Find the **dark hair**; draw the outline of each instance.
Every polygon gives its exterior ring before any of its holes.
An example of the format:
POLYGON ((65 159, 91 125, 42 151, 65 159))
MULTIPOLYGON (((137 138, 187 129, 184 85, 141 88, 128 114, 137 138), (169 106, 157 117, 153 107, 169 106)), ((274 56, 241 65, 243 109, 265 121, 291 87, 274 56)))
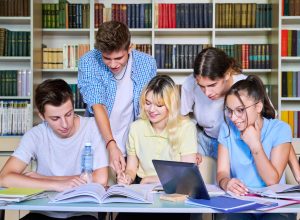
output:
POLYGON ((230 57, 222 50, 218 48, 210 47, 203 49, 197 56, 194 62, 194 77, 199 76, 207 77, 211 79, 212 80, 214 80, 218 78, 224 78, 226 71, 230 68, 231 68, 236 71, 234 72, 241 73, 241 69, 240 68, 234 59, 230 57))
POLYGON ((72 91, 70 87, 64 80, 60 79, 49 79, 42 82, 42 83, 38 85, 35 91, 35 104, 40 114, 44 115, 45 111, 45 105, 48 104, 55 106, 59 106, 63 104, 69 100, 71 100, 73 106, 73 104, 74 104, 72 91))
MULTIPOLYGON (((247 96, 253 98, 255 102, 262 102, 263 106, 262 112, 261 113, 263 117, 270 119, 274 119, 275 117, 275 110, 270 101, 265 90, 263 83, 259 77, 255 75, 249 75, 246 79, 236 82, 229 90, 226 94, 224 100, 224 108, 226 105, 227 97, 230 95, 235 95, 240 101, 244 106, 244 104, 240 97, 240 91, 246 92, 247 96)), ((225 119, 226 121, 226 118, 224 114, 225 119)))
POLYGON ((115 51, 124 50, 122 49, 128 50, 130 45, 131 35, 129 30, 126 24, 123 23, 118 21, 109 21, 102 24, 101 24, 96 35, 96 37, 95 48, 102 52, 111 52, 115 51))

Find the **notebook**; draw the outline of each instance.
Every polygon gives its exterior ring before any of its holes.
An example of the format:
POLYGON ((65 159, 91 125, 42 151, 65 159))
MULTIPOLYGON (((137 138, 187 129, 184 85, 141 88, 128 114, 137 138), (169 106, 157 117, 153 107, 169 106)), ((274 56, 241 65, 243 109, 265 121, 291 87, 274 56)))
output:
POLYGON ((188 195, 188 197, 198 199, 204 199, 209 200, 210 198, 204 182, 197 165, 193 163, 181 162, 174 161, 156 160, 152 160, 154 166, 165 193, 170 194, 175 193, 188 195))
POLYGON ((44 192, 44 190, 42 189, 24 188, 5 188, 0 190, 0 201, 15 202, 19 202, 24 200, 31 199, 36 196, 44 192))
POLYGON ((254 201, 250 201, 244 200, 239 199, 226 196, 217 196, 219 197, 214 197, 210 200, 198 199, 189 198, 186 202, 187 204, 205 207, 211 208, 226 213, 238 212, 240 211, 253 210, 264 207, 265 206, 264 204, 260 204, 254 201))

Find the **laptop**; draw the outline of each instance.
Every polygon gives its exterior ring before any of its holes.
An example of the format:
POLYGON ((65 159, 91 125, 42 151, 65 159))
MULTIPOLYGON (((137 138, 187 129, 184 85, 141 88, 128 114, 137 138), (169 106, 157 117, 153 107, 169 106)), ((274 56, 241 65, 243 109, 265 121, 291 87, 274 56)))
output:
POLYGON ((182 162, 161 160, 152 160, 154 166, 165 193, 170 194, 175 193, 188 195, 190 198, 201 199, 205 199, 209 200, 210 198, 204 182, 197 165, 193 163, 182 162))

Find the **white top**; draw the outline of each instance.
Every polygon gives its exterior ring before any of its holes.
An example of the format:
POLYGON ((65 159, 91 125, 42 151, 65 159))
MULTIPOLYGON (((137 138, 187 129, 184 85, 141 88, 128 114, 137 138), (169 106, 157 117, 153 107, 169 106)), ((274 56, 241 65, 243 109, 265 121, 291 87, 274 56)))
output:
MULTIPOLYGON (((90 118, 77 116, 80 118, 80 127, 72 137, 66 138, 61 138, 57 136, 49 126, 47 122, 44 122, 34 127, 24 134, 18 147, 12 155, 13 156, 28 164, 29 164, 31 160, 36 160, 37 168, 36 173, 47 176, 62 176, 79 175, 81 172, 81 157, 82 151, 86 143, 90 142, 93 150, 93 170, 108 166, 108 156, 105 148, 105 144, 95 122, 94 118, 90 118)), ((81 215, 84 213, 64 212, 40 212, 43 214, 57 218, 64 218, 77 215, 81 215)))
MULTIPOLYGON (((223 112, 224 98, 221 98, 217 100, 211 100, 205 95, 197 84, 193 74, 190 74, 186 79, 182 85, 181 98, 181 112, 184 116, 190 113, 193 113, 195 119, 198 125, 202 127, 207 135, 214 138, 218 138, 219 130, 221 125, 224 120, 223 112)), ((241 74, 233 75, 233 79, 234 83, 238 81, 246 78, 248 76, 241 74)))
MULTIPOLYGON (((115 101, 110 116, 110 122, 113 136, 117 143, 120 149, 124 156, 126 156, 126 144, 128 137, 129 130, 129 126, 134 119, 133 104, 133 82, 131 78, 132 56, 132 52, 130 54, 127 66, 125 70, 124 77, 120 80, 116 80, 117 84, 117 88, 115 101)), ((118 75, 123 75, 122 72, 118 75)))

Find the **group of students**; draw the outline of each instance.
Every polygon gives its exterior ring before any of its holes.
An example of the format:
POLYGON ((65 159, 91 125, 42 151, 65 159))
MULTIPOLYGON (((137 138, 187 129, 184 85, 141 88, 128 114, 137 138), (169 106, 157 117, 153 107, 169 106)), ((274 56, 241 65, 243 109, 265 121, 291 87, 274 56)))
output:
MULTIPOLYGON (((81 169, 80 162, 82 150, 86 142, 91 142, 94 151, 93 174, 93 181, 107 186, 111 166, 118 183, 126 184, 137 183, 153 183, 159 181, 151 159, 173 160, 200 164, 203 156, 208 156, 217 159, 217 183, 222 189, 241 195, 248 193, 247 187, 259 187, 284 182, 284 171, 288 163, 291 167, 295 178, 300 183, 300 168, 292 144, 292 136, 290 126, 277 119, 275 111, 265 91, 262 81, 255 75, 244 76, 233 59, 227 56, 222 50, 212 47, 202 50, 197 56, 194 62, 194 72, 184 82, 180 93, 178 87, 170 77, 165 75, 156 75, 156 62, 151 56, 133 49, 130 42, 131 37, 127 26, 121 22, 111 21, 102 24, 98 30, 94 49, 84 55, 79 62, 78 84, 89 114, 95 117, 84 117, 74 114, 72 90, 63 79, 48 79, 37 86, 35 93, 35 102, 39 115, 43 122, 30 130, 23 136, 19 145, 0 172, 0 187, 25 187, 42 188, 48 190, 60 191, 86 183, 80 176, 81 169), (37 161, 37 171, 24 172, 32 160, 37 161)), ((76 220, 97 218, 91 213, 65 212, 36 212, 25 215, 24 220, 66 218, 76 220)), ((240 219, 239 215, 220 215, 217 219, 240 219)), ((276 219, 295 219, 294 215, 276 214, 276 219)), ((186 219, 186 215, 177 215, 174 219, 186 219)), ((260 214, 259 218, 266 219, 271 216, 260 214)), ((250 214, 249 219, 259 216, 250 214)), ((134 217, 124 215, 122 219, 134 217)))

